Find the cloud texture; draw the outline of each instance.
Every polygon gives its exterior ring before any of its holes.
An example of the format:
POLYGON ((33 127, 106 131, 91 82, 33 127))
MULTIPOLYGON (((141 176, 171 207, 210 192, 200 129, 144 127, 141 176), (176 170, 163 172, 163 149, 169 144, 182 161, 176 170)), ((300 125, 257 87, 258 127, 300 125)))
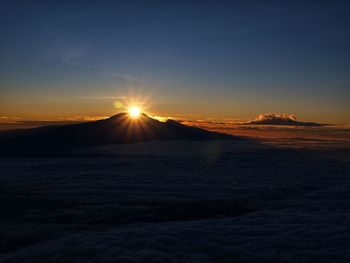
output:
POLYGON ((247 142, 230 143, 226 142, 164 142, 109 147, 110 153, 95 157, 87 155, 75 158, 58 159, 0 159, 0 183, 1 189, 0 210, 0 262, 26 262, 182 262, 341 262, 350 262, 350 253, 348 246, 350 227, 347 219, 350 210, 349 177, 349 165, 334 159, 321 159, 301 153, 276 150, 261 146, 248 147, 247 142))
POLYGON ((249 121, 248 124, 256 124, 277 125, 287 125, 306 126, 321 126, 322 124, 311 122, 306 122, 298 121, 296 117, 297 116, 293 114, 281 113, 265 113, 267 114, 262 114, 258 115, 258 117, 254 119, 249 121))

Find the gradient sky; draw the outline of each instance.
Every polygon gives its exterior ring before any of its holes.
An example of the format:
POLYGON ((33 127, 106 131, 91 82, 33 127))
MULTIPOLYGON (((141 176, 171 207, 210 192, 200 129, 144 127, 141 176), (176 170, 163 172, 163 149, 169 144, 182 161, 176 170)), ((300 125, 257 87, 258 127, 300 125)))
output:
POLYGON ((187 118, 250 119, 261 113, 284 112, 296 114, 301 120, 335 123, 350 123, 350 1, 152 1, 0 1, 0 116, 19 117, 23 119, 53 119, 77 116, 109 116, 120 111, 113 106, 115 101, 145 100, 146 111, 152 114, 166 116, 179 116, 187 118))

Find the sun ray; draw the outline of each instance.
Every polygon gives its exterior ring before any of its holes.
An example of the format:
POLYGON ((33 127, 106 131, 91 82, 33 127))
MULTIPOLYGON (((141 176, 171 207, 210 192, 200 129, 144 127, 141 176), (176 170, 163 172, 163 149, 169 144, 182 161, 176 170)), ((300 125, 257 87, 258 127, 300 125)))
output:
POLYGON ((129 116, 133 118, 137 118, 139 117, 141 113, 141 109, 140 108, 136 106, 133 106, 128 109, 129 115, 129 116))

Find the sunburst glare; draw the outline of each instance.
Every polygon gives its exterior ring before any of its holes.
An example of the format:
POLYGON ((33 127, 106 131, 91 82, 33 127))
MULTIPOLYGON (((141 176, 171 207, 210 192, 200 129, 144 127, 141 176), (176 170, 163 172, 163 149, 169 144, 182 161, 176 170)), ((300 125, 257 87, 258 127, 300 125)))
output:
POLYGON ((128 109, 128 110, 130 117, 134 118, 138 118, 140 116, 141 112, 141 111, 140 107, 137 106, 133 106, 128 109))

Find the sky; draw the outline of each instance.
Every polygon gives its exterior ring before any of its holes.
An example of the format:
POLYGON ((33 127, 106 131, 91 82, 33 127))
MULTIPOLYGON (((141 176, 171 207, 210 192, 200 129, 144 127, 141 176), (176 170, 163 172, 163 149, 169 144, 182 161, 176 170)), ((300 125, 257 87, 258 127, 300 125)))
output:
POLYGON ((330 123, 350 123, 350 1, 136 1, 32 1, 0 0, 0 115, 2 119, 50 120, 90 116, 109 116, 124 110, 125 105, 142 104, 145 112, 156 116, 173 116, 191 119, 210 119, 247 120, 264 113, 284 113, 295 114, 300 120, 330 123))

